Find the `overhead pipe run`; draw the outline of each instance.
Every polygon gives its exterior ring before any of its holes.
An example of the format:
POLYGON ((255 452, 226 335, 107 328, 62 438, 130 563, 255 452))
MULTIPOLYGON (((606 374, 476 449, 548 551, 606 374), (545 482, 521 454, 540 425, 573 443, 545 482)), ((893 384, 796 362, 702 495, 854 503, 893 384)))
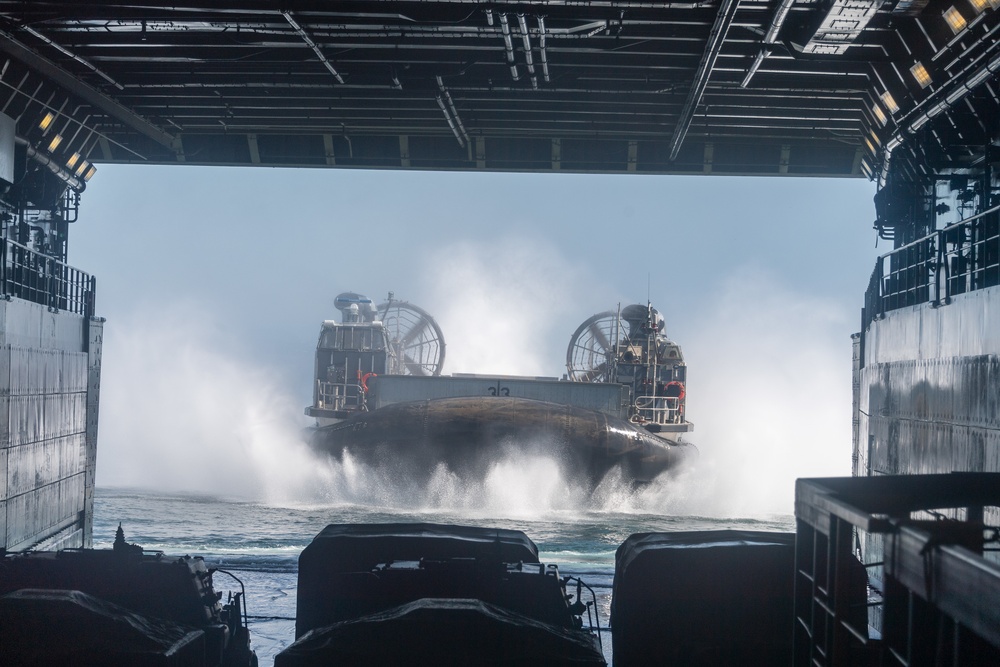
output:
MULTIPOLYGON (((795 0, 783 0, 776 11, 768 30, 764 37, 762 44, 769 46, 777 43, 777 37, 789 12, 794 4, 795 0)), ((741 88, 746 88, 762 64, 764 60, 772 54, 772 51, 765 46, 758 54, 743 80, 740 84, 741 88)))
POLYGON ((518 14, 519 27, 522 34, 523 46, 526 63, 533 89, 538 89, 537 79, 533 62, 532 50, 529 33, 525 16, 522 14, 518 14))
POLYGON ((118 82, 106 73, 98 68, 88 61, 40 33, 29 26, 23 25, 20 29, 41 40, 70 58, 86 67, 105 80, 119 90, 124 90, 124 86, 118 82))
POLYGON ((15 143, 24 146, 26 150, 27 157, 37 162, 48 169, 61 180, 78 193, 82 193, 86 187, 86 182, 79 179, 64 169, 52 159, 46 155, 38 151, 25 139, 21 137, 15 137, 15 143))
POLYGON ((520 77, 518 71, 515 61, 510 29, 506 14, 500 13, 498 14, 501 26, 501 30, 505 46, 507 60, 509 65, 513 80, 518 81, 520 77))
POLYGON ((550 78, 547 59, 546 46, 546 30, 544 21, 544 17, 538 15, 537 19, 539 34, 539 42, 540 48, 539 52, 541 65, 543 74, 543 78, 546 83, 550 83, 550 78))
POLYGON ((345 83, 343 78, 325 56, 317 45, 293 17, 290 11, 283 10, 281 13, 289 24, 303 41, 310 47, 324 66, 336 79, 341 84, 345 83))
MULTIPOLYGON (((903 143, 905 134, 914 134, 930 121, 960 102, 977 87, 1000 73, 1000 52, 984 65, 963 79, 961 76, 954 77, 952 86, 939 89, 923 103, 928 105, 926 109, 921 110, 919 106, 912 112, 909 123, 904 127, 900 127, 886 144, 884 151, 883 164, 879 178, 879 188, 885 186, 893 152, 903 143)), ((970 71, 972 64, 965 71, 970 71)))
POLYGON ((693 84, 674 130, 671 141, 670 162, 675 160, 685 139, 695 112, 701 100, 729 29, 739 5, 739 0, 722 0, 717 16, 710 33, 704 54, 695 75, 693 84))
POLYGON ((460 145, 464 148, 466 144, 470 140, 452 99, 450 93, 444 85, 441 76, 437 76, 436 80, 441 94, 437 96, 437 101, 460 145))

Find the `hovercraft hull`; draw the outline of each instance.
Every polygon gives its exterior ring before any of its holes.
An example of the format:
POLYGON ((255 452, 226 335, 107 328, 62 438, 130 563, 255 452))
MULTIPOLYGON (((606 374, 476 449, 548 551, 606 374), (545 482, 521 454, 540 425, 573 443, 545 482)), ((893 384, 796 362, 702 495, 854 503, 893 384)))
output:
POLYGON ((549 456, 556 459, 566 474, 598 483, 612 468, 620 468, 625 479, 638 482, 648 482, 678 465, 696 451, 694 445, 657 436, 634 424, 597 411, 544 401, 503 397, 460 397, 396 403, 371 412, 358 413, 337 424, 316 429, 311 437, 314 448, 338 457, 346 451, 352 456, 375 463, 390 460, 407 466, 410 471, 428 470, 442 462, 459 475, 483 474, 502 453, 513 451, 549 456))

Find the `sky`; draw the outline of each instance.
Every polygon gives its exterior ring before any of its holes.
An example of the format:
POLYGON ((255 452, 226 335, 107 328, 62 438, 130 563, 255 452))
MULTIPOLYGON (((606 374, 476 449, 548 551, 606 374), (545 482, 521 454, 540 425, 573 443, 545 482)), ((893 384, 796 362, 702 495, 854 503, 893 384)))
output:
POLYGON ((630 175, 519 174, 101 165, 82 198, 80 217, 70 230, 69 262, 98 277, 97 313, 106 318, 97 484, 253 492, 291 457, 277 455, 272 442, 309 423, 301 412, 311 399, 313 353, 321 320, 339 318, 332 301, 340 291, 357 291, 379 301, 390 292, 429 311, 440 323, 447 345, 446 373, 465 372, 562 376, 568 338, 581 322, 594 313, 648 300, 666 317, 667 333, 683 347, 688 365, 688 410, 703 463, 718 488, 739 488, 760 496, 761 507, 786 507, 793 477, 850 474, 851 334, 859 329, 863 293, 879 249, 872 226, 874 185, 861 179, 745 178, 630 175))

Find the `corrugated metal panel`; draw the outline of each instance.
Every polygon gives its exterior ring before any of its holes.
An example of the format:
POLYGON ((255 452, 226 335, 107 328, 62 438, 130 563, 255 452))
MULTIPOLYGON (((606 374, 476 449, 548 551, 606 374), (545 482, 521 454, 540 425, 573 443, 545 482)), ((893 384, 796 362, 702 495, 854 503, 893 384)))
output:
POLYGON ((372 387, 375 407, 381 407, 395 403, 429 399, 471 396, 500 396, 547 401, 594 410, 618 417, 625 417, 627 413, 628 388, 622 385, 511 378, 502 376, 445 377, 391 376, 385 375, 369 381, 372 387))
POLYGON ((84 432, 86 428, 86 392, 78 392, 69 394, 61 394, 14 396, 9 397, 10 408, 9 425, 10 432, 9 439, 11 447, 84 432))
POLYGON ((100 364, 99 339, 96 356, 87 353, 92 344, 84 335, 85 318, 71 313, 51 312, 41 306, 15 299, 0 302, 0 477, 0 533, 8 550, 25 549, 37 545, 82 546, 86 543, 87 508, 92 509, 93 463, 96 459, 96 406, 100 364), (88 396, 93 394, 93 447, 88 439, 88 396))
POLYGON ((86 381, 87 354, 83 352, 71 352, 60 350, 47 350, 17 346, 11 346, 9 363, 12 370, 9 392, 15 395, 76 392, 85 392, 87 387, 86 381))
POLYGON ((84 506, 84 474, 81 473, 18 496, 13 496, 7 499, 7 528, 6 543, 10 550, 19 550, 29 547, 54 532, 65 528, 80 520, 80 515, 84 506))
POLYGON ((7 451, 8 476, 7 489, 9 496, 23 494, 80 473, 85 468, 85 440, 84 433, 11 447, 7 451))

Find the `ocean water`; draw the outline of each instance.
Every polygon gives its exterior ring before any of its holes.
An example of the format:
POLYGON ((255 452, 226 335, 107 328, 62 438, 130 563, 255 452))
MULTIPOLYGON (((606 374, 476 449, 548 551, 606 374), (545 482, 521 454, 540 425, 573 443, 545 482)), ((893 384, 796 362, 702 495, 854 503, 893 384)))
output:
MULTIPOLYGON (((293 641, 298 554, 322 528, 331 523, 428 522, 521 529, 538 545, 541 562, 558 564, 562 573, 580 577, 596 590, 601 626, 608 626, 616 548, 629 536, 638 532, 731 529, 794 531, 792 515, 705 516, 684 500, 684 480, 666 479, 638 490, 611 478, 595 490, 584 490, 561 480, 541 462, 517 461, 488 479, 462 483, 443 474, 424 488, 414 489, 403 481, 364 471, 351 477, 354 486, 344 490, 348 480, 338 477, 330 480, 336 487, 257 500, 209 495, 120 488, 97 488, 95 504, 94 547, 109 549, 120 521, 128 541, 172 555, 202 556, 209 564, 230 571, 245 584, 252 642, 262 665, 271 665, 276 654, 293 641)), ((214 580, 218 591, 239 591, 239 584, 218 572, 214 580)), ((602 632, 605 655, 611 663, 610 632, 602 632)))

